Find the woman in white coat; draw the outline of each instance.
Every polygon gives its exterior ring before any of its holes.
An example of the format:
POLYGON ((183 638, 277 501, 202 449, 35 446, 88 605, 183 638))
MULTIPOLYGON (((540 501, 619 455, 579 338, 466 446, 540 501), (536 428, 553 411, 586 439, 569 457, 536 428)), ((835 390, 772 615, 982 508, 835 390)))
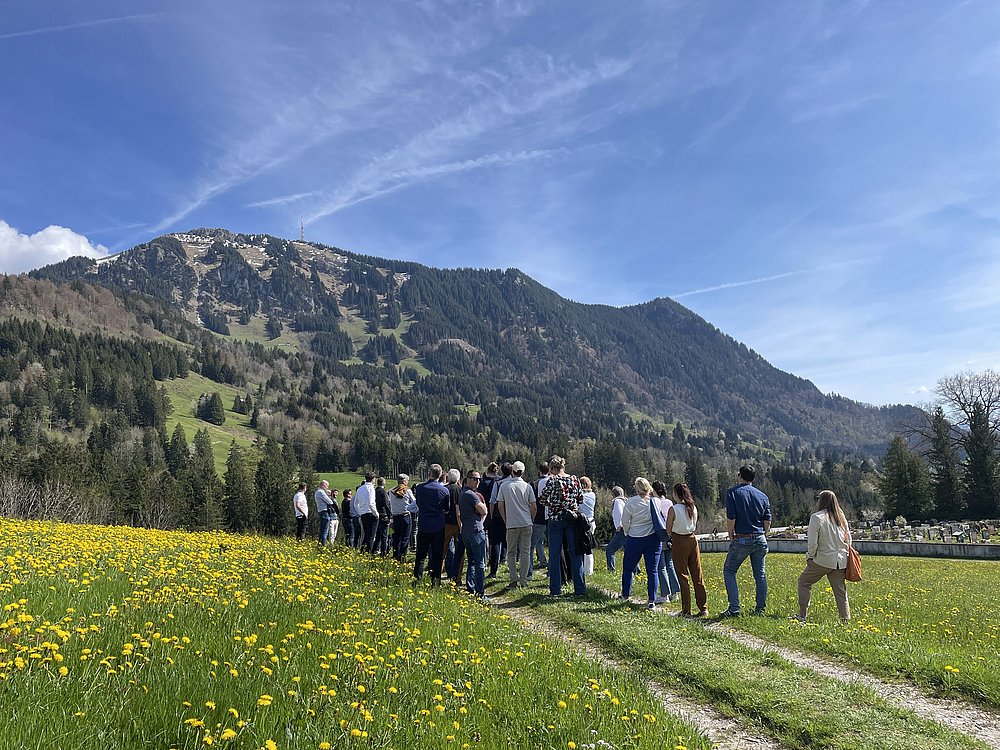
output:
POLYGON ((806 569, 800 574, 798 581, 799 614, 793 618, 805 622, 809 606, 812 586, 825 576, 832 587, 841 620, 846 621, 851 619, 845 577, 851 537, 847 522, 834 492, 830 490, 823 490, 817 497, 817 510, 810 517, 807 538, 806 569))

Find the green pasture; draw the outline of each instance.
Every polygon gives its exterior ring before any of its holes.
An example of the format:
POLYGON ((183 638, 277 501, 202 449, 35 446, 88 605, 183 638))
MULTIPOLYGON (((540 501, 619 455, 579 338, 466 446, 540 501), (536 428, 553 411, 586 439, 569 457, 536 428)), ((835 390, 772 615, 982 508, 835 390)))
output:
POLYGON ((212 446, 216 469, 220 476, 224 473, 230 446, 233 440, 242 447, 252 447, 258 435, 249 425, 250 416, 236 413, 231 410, 236 394, 244 395, 245 391, 230 385, 217 383, 193 372, 186 377, 162 381, 173 409, 167 419, 166 428, 169 437, 178 423, 182 425, 189 443, 193 441, 195 433, 202 428, 208 429, 212 439, 212 446), (217 426, 197 418, 194 413, 200 394, 219 392, 225 409, 226 420, 223 425, 217 426))
MULTIPOLYGON (((864 557, 864 581, 848 586, 853 619, 844 625, 839 620, 831 590, 825 579, 814 586, 807 625, 791 621, 788 616, 798 611, 796 581, 805 564, 801 554, 769 554, 766 562, 769 582, 768 615, 764 617, 743 616, 726 623, 772 642, 832 657, 891 680, 914 681, 944 696, 957 695, 1000 708, 1000 610, 997 605, 1000 594, 1000 562, 869 556, 864 557)), ((722 572, 725 554, 715 553, 702 557, 711 614, 727 608, 722 572)), ((739 582, 743 613, 754 609, 754 587, 747 560, 740 571, 739 582)), ((621 591, 620 574, 607 574, 601 553, 596 561, 594 583, 611 591, 621 591)), ((667 609, 679 609, 679 605, 667 605, 667 609)))

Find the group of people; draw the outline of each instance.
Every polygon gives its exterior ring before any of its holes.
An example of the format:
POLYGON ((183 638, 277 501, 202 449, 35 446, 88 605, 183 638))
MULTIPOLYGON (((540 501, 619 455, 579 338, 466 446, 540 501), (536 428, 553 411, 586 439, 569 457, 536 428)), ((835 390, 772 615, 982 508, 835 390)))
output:
MULTIPOLYGON (((343 521, 345 544, 375 555, 391 555, 403 563, 411 546, 415 548, 414 584, 427 573, 434 587, 444 578, 485 600, 485 580, 496 577, 502 560, 506 559, 510 587, 525 587, 536 567, 546 568, 551 596, 562 596, 565 584, 572 583, 572 596, 586 595, 586 578, 593 570, 596 495, 589 479, 566 473, 564 459, 556 454, 538 466, 539 479, 530 483, 524 479, 525 463, 491 463, 484 473, 472 469, 462 478, 460 471, 431 464, 425 481, 411 488, 409 476, 401 473, 391 491, 370 471, 357 490, 345 489, 340 504, 337 491, 324 479, 313 496, 319 520, 319 544, 332 544, 343 521)), ((613 536, 605 548, 607 570, 616 570, 616 553, 623 549, 621 597, 630 599, 634 577, 643 561, 647 580, 647 609, 681 598, 681 616, 704 617, 709 613, 697 535, 698 509, 687 483, 674 484, 669 494, 663 483, 636 477, 630 498, 620 486, 612 489, 613 536)), ((737 571, 749 557, 755 588, 755 614, 765 614, 768 588, 765 564, 771 520, 770 499, 753 485, 757 472, 747 464, 739 469, 739 483, 726 492, 727 523, 730 546, 723 568, 728 607, 717 615, 722 619, 741 615, 737 571)), ((834 492, 825 490, 817 495, 817 508, 810 518, 807 537, 807 566, 798 579, 799 612, 793 618, 805 622, 813 585, 825 576, 830 582, 842 620, 851 618, 844 576, 851 539, 846 519, 834 492)), ((309 510, 303 483, 293 499, 297 539, 304 539, 309 510)))

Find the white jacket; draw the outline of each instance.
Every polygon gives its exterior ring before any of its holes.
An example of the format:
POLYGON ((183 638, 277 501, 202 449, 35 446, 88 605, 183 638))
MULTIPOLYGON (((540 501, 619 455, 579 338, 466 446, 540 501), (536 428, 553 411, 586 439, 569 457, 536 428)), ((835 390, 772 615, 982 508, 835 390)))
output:
POLYGON ((847 541, 845 541, 845 530, 836 525, 831 519, 828 511, 824 510, 813 513, 810 518, 807 535, 807 560, 812 560, 821 567, 832 569, 845 569, 848 555, 847 551, 851 537, 849 531, 846 532, 847 541))

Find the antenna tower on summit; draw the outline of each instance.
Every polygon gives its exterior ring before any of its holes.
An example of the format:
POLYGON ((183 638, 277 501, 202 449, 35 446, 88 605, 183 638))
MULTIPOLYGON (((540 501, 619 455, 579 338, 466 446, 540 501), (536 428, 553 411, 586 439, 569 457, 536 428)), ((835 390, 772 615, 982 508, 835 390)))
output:
POLYGON ((304 221, 301 216, 300 219, 300 242, 304 242, 304 221))

